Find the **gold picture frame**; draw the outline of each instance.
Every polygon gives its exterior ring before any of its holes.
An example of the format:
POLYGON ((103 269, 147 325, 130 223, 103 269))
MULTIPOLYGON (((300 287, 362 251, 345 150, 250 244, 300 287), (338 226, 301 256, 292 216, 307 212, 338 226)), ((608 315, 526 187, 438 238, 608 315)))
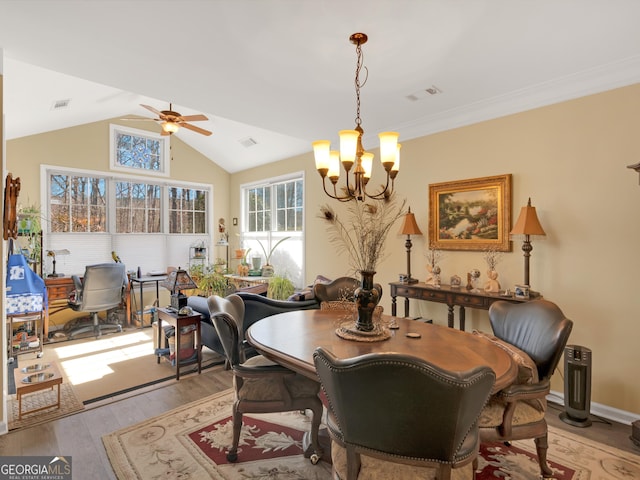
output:
POLYGON ((432 249, 451 250, 485 251, 491 249, 497 251, 512 251, 512 243, 509 238, 511 222, 511 174, 439 183, 429 184, 429 244, 432 249))

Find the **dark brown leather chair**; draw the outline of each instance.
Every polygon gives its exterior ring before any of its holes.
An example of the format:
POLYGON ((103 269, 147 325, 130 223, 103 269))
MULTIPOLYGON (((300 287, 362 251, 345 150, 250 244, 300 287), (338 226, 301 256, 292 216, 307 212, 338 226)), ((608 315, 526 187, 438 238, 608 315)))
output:
POLYGON ((227 453, 227 460, 234 463, 238 458, 238 448, 242 424, 243 413, 263 413, 311 410, 313 414, 310 433, 311 443, 304 456, 310 457, 312 463, 317 463, 323 454, 318 442, 318 432, 322 417, 323 405, 319 398, 319 383, 272 362, 261 355, 253 356, 245 362, 241 362, 238 322, 229 313, 219 312, 217 302, 210 297, 209 301, 211 319, 219 337, 233 373, 235 396, 232 413, 233 417, 233 439, 231 448, 227 453))
POLYGON ((482 366, 463 373, 448 372, 415 357, 394 353, 368 354, 342 361, 320 346, 314 353, 315 366, 329 405, 327 424, 332 441, 332 461, 335 478, 351 480, 375 477, 377 479, 423 478, 451 479, 453 470, 455 478, 472 478, 479 447, 477 419, 489 396, 495 380, 495 373, 488 367, 482 366))
MULTIPOLYGON (((334 301, 354 301, 354 291, 360 286, 361 282, 353 277, 341 277, 329 282, 319 282, 314 284, 313 291, 318 303, 334 301)), ((376 283, 374 286, 378 291, 380 299, 382 296, 382 289, 381 285, 376 283)))
POLYGON ((531 438, 535 440, 537 454, 542 476, 546 478, 554 475, 546 461, 548 446, 547 434, 548 430, 545 419, 546 397, 550 390, 550 379, 561 357, 574 323, 566 317, 557 305, 544 299, 539 299, 527 303, 515 304, 504 301, 499 301, 492 304, 489 310, 490 321, 495 337, 480 333, 509 351, 519 367, 519 375, 515 383, 492 396, 483 411, 479 421, 481 441, 508 441, 531 438))

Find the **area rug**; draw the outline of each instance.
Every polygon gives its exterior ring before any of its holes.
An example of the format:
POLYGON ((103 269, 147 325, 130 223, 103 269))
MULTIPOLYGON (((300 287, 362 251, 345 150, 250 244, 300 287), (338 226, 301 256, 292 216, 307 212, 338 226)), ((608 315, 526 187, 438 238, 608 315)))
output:
MULTIPOLYGON (((314 466, 302 454, 302 436, 309 428, 310 418, 299 412, 275 414, 245 415, 239 453, 239 461, 233 464, 226 461, 225 453, 232 437, 232 423, 230 415, 233 399, 232 391, 228 390, 167 412, 162 415, 112 433, 101 438, 115 474, 119 480, 170 478, 208 478, 224 480, 257 479, 331 479, 331 466, 323 461, 314 466)), ((549 463, 558 480, 593 480, 616 479, 633 480, 640 479, 640 457, 605 445, 589 441, 562 430, 549 428, 549 463)), ((477 480, 538 480, 539 472, 533 441, 517 441, 510 447, 495 442, 482 447, 477 480)))
MULTIPOLYGON (((54 407, 37 412, 24 414, 19 420, 18 401, 15 394, 8 396, 8 424, 9 430, 14 430, 34 426, 84 410, 84 406, 76 394, 73 386, 64 382, 60 385, 60 408, 54 407)), ((57 388, 52 388, 23 395, 22 400, 23 405, 22 410, 24 411, 46 406, 55 403, 57 399, 57 388)))

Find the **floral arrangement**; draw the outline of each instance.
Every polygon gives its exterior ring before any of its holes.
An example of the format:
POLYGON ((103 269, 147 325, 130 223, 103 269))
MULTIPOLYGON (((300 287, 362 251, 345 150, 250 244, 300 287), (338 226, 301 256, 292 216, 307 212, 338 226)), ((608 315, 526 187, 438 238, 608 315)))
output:
POLYGON ((347 204, 345 217, 339 216, 333 208, 328 205, 323 205, 320 209, 320 216, 328 225, 329 240, 348 252, 351 266, 357 271, 374 272, 383 255, 385 242, 394 223, 406 213, 406 200, 399 201, 392 194, 391 196, 374 204, 357 201, 352 201, 347 204))

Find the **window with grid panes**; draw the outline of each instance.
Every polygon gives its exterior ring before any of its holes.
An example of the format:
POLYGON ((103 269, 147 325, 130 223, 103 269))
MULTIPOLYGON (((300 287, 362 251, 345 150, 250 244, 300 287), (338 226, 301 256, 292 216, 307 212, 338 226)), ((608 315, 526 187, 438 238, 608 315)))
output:
POLYGON ((266 180, 258 185, 243 186, 243 226, 242 241, 245 248, 251 248, 249 256, 261 256, 264 262, 264 256, 270 252, 272 247, 283 238, 288 237, 274 252, 270 260, 275 269, 276 274, 288 276, 296 286, 301 287, 304 281, 304 189, 303 175, 299 174, 294 178, 266 180))
POLYGON ((49 176, 49 217, 51 221, 51 231, 55 233, 62 232, 107 232, 107 218, 106 183, 105 178, 66 174, 54 174, 49 176))
POLYGON ((189 233, 197 234, 206 233, 207 229, 206 225, 207 211, 207 191, 188 188, 169 187, 168 191, 169 199, 169 233, 180 233, 184 234, 189 233))

